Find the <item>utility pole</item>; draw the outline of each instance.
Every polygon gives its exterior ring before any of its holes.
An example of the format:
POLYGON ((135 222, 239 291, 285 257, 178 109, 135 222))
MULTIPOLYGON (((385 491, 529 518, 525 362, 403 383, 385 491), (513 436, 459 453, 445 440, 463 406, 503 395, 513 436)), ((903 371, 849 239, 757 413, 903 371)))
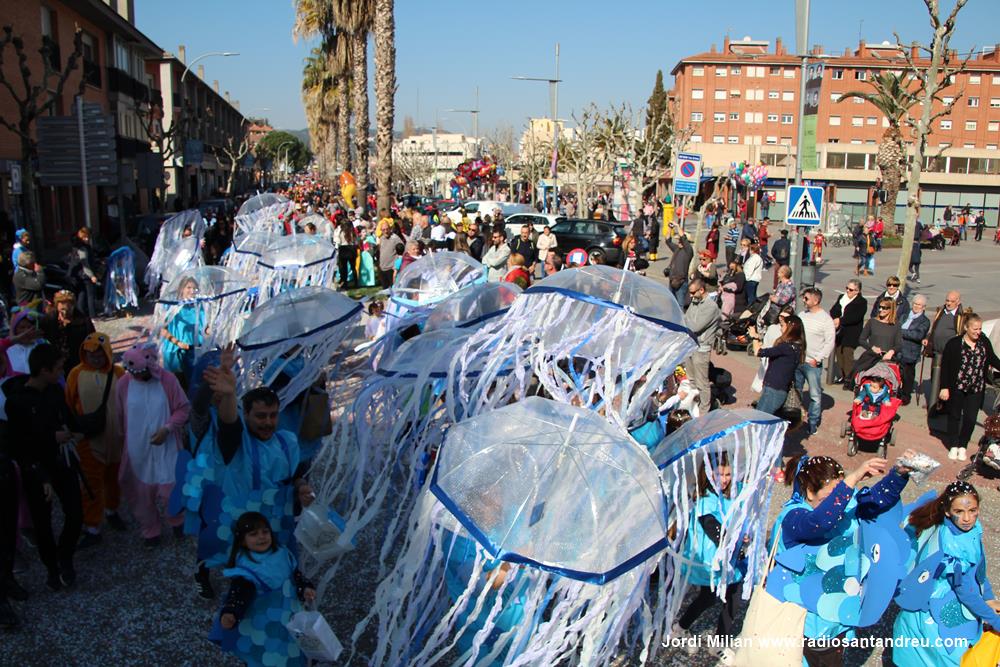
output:
MULTIPOLYGON (((559 77, 559 56, 560 48, 557 42, 555 48, 555 76, 551 78, 518 76, 510 77, 515 80, 538 81, 547 82, 549 86, 550 102, 550 116, 553 126, 552 151, 553 163, 557 162, 559 133, 558 128, 558 85, 561 81, 559 77)), ((553 205, 558 209, 558 178, 557 169, 552 172, 553 180, 553 205)), ((532 184, 533 191, 537 184, 532 184)))
MULTIPOLYGON (((802 158, 805 133, 804 118, 805 97, 808 55, 809 31, 809 8, 810 0, 796 0, 796 34, 797 50, 801 58, 798 125, 796 159, 796 184, 801 185, 803 181, 802 176, 802 158)), ((793 283, 798 289, 802 271, 801 253, 799 248, 800 238, 800 227, 796 226, 792 235, 790 255, 790 263, 793 283)), ((788 204, 787 200, 785 204, 787 212, 788 204)))

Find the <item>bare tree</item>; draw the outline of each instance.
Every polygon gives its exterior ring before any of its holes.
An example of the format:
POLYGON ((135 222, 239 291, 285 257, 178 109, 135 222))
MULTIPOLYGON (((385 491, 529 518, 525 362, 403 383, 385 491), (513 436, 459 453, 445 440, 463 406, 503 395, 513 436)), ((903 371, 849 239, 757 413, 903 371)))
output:
MULTIPOLYGON (((83 53, 82 32, 77 28, 73 41, 73 50, 68 56, 64 65, 60 69, 54 44, 44 39, 39 51, 44 68, 36 81, 28 63, 27 51, 22 38, 13 34, 12 25, 5 25, 0 36, 0 89, 6 90, 14 102, 16 115, 12 118, 0 116, 0 125, 19 137, 21 145, 22 182, 26 219, 37 238, 41 238, 35 191, 35 182, 33 165, 37 152, 37 143, 32 132, 36 119, 54 112, 56 103, 62 99, 64 89, 71 74, 76 70, 83 53), (5 74, 5 55, 8 45, 12 46, 16 62, 16 70, 20 76, 20 82, 10 81, 5 74)), ((77 95, 82 95, 85 87, 86 77, 81 73, 77 95)))
MULTIPOLYGON (((484 141, 486 153, 491 156, 496 164, 504 169, 509 184, 512 180, 516 156, 515 136, 513 127, 509 125, 502 125, 497 127, 486 136, 484 141)), ((497 183, 494 182, 494 199, 496 196, 497 183)))
POLYGON ((969 58, 956 65, 952 65, 952 55, 949 51, 950 40, 954 33, 957 16, 968 0, 957 0, 946 18, 942 21, 939 0, 924 0, 933 32, 930 45, 919 47, 930 55, 930 64, 925 66, 918 64, 909 49, 903 45, 900 36, 896 33, 897 44, 906 61, 908 71, 915 80, 922 82, 918 97, 921 111, 919 118, 908 119, 914 144, 914 150, 907 187, 907 214, 897 275, 902 278, 909 275, 909 259, 920 207, 920 181, 924 157, 927 147, 927 137, 931 134, 934 121, 943 116, 950 114, 961 93, 957 94, 946 104, 939 94, 944 89, 952 85, 955 75, 964 70, 969 58), (934 110, 934 102, 938 102, 938 111, 934 110))
POLYGON ((397 184, 406 185, 414 192, 426 193, 428 186, 434 177, 434 165, 433 158, 422 151, 406 150, 398 144, 393 156, 393 179, 397 184))
POLYGON ((560 148, 560 156, 566 166, 574 175, 578 207, 583 207, 593 191, 599 178, 610 173, 610 165, 603 160, 598 149, 599 127, 603 116, 597 105, 592 103, 578 113, 574 112, 571 116, 574 122, 573 135, 568 146, 560 148))
POLYGON ((233 191, 233 186, 236 175, 244 159, 249 152, 250 146, 249 136, 244 132, 240 135, 230 135, 222 146, 222 150, 230 161, 229 170, 226 187, 226 194, 231 195, 233 191))
POLYGON ((550 172, 552 149, 551 139, 538 139, 529 124, 526 140, 520 150, 517 164, 519 175, 530 184, 531 192, 531 205, 535 206, 537 199, 537 183, 550 172))

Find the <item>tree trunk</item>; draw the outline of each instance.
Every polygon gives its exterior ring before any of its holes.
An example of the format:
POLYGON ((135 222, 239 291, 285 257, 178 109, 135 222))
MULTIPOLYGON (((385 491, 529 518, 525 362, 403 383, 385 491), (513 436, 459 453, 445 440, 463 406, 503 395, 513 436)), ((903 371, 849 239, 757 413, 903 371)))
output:
POLYGON ((377 207, 380 211, 389 209, 392 184, 392 158, 394 115, 394 96, 396 88, 395 63, 396 52, 394 37, 394 0, 376 0, 374 8, 376 121, 376 155, 375 178, 377 186, 377 207))
POLYGON ((21 136, 22 200, 23 206, 22 210, 25 217, 24 227, 30 231, 35 248, 42 248, 44 241, 43 228, 38 203, 38 197, 35 173, 32 168, 33 158, 33 148, 29 140, 21 136))
POLYGON ((897 165, 895 168, 883 169, 883 187, 886 193, 886 201, 880 207, 880 215, 884 221, 886 230, 895 231, 895 223, 894 219, 898 194, 900 189, 900 171, 897 165))
POLYGON ((336 130, 337 135, 336 146, 338 169, 342 171, 351 169, 350 146, 350 125, 351 107, 349 99, 350 85, 345 76, 340 82, 338 89, 338 98, 339 96, 336 130))
POLYGON ((351 36, 352 95, 354 104, 355 129, 354 138, 356 160, 354 174, 357 186, 357 206, 366 209, 368 180, 369 134, 370 130, 367 67, 367 32, 359 31, 351 36))

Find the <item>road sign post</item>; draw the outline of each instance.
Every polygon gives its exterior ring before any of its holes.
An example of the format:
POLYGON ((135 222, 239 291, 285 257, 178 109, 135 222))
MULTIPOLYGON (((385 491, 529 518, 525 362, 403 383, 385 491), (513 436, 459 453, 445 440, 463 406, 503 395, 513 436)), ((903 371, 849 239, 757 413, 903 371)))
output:
POLYGON ((697 195, 700 183, 702 168, 702 154, 688 153, 678 153, 677 158, 677 167, 673 175, 673 192, 675 199, 677 195, 697 195))
POLYGON ((814 186, 790 185, 786 192, 786 213, 785 218, 786 224, 801 227, 819 227, 822 217, 824 198, 824 191, 822 187, 814 186))

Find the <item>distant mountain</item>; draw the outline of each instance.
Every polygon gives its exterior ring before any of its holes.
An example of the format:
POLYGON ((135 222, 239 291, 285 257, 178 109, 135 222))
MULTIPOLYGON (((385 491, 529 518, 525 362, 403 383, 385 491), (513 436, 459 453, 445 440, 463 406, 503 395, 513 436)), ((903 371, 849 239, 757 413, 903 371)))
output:
POLYGON ((295 137, 304 143, 311 150, 309 133, 308 129, 292 130, 289 129, 280 131, 287 132, 295 137))

